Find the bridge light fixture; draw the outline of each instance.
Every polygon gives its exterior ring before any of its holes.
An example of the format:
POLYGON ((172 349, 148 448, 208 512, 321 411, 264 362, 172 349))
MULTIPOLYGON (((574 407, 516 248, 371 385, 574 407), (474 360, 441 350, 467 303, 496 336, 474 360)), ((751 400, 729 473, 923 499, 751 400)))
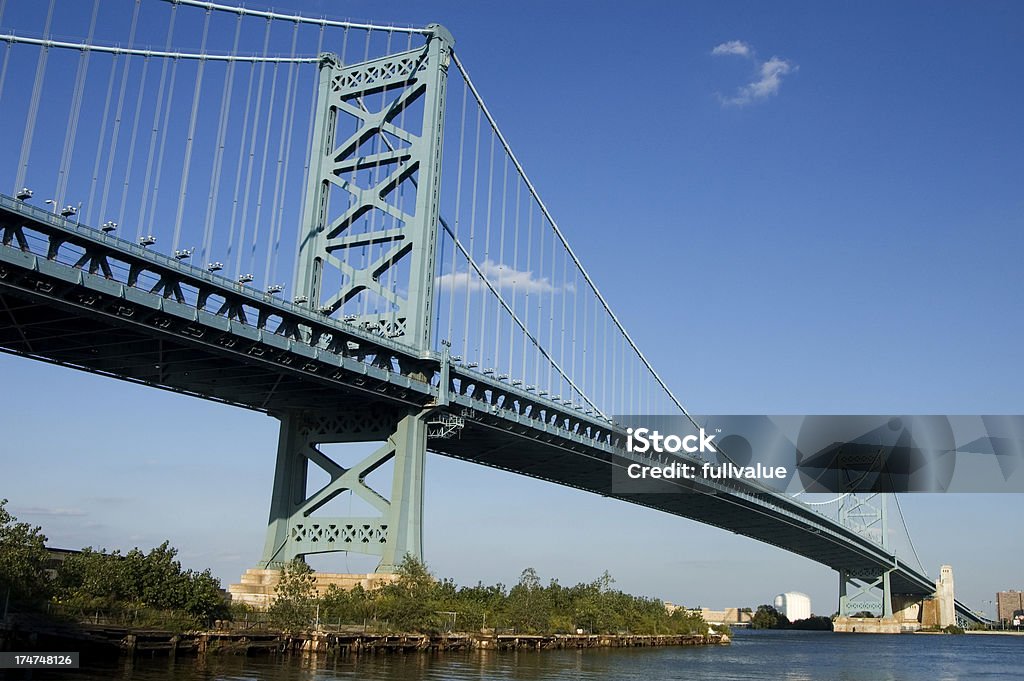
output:
POLYGON ((308 296, 300 295, 293 298, 293 303, 299 305, 307 303, 309 300, 308 296))
POLYGON ((490 367, 483 369, 483 373, 486 375, 492 375, 495 373, 495 369, 490 367))
POLYGON ((530 391, 531 392, 536 390, 536 386, 532 385, 526 385, 525 388, 526 391, 530 391))
POLYGON ((509 374, 505 373, 503 373, 498 375, 498 379, 501 380, 506 380, 509 378, 509 374))
POLYGON ((472 361, 467 364, 468 369, 469 368, 475 368, 479 367, 479 363, 474 361, 472 361))
POLYGON ((33 195, 33 191, 26 187, 22 187, 15 195, 18 200, 25 201, 31 199, 33 195))
POLYGON ((106 233, 116 230, 118 226, 118 223, 111 221, 107 221, 101 226, 101 230, 106 233))
POLYGON ((267 292, 271 295, 275 294, 280 293, 284 290, 284 286, 280 284, 275 284, 268 287, 267 292))
POLYGON ((62 217, 68 218, 75 215, 77 212, 77 207, 70 205, 66 205, 61 211, 60 213, 62 217))
POLYGON ((323 305, 325 306, 321 306, 318 310, 321 314, 326 315, 330 315, 334 310, 328 305, 323 305))
POLYGON ((237 281, 240 284, 246 284, 252 282, 254 278, 254 275, 250 273, 246 273, 238 276, 237 281))
POLYGON ((343 321, 350 323, 355 322, 357 319, 357 315, 351 314, 349 314, 344 316, 343 321))
POLYGON ((522 380, 520 379, 514 379, 513 378, 512 383, 514 386, 518 386, 522 384, 522 380))
POLYGON ((558 403, 562 401, 561 400, 562 398, 558 396, 553 396, 550 398, 552 402, 558 403))
POLYGON ((451 355, 451 360, 455 362, 461 362, 463 359, 462 355, 453 355, 452 357, 451 355))
POLYGON ((147 247, 156 244, 156 238, 151 235, 139 237, 138 243, 142 246, 147 247))
POLYGON ((538 394, 541 396, 545 396, 548 395, 548 391, 546 390, 540 390, 538 394))
POLYGON ((207 264, 206 269, 210 272, 216 272, 222 270, 224 266, 222 262, 216 261, 207 264))
POLYGON ((189 258, 192 256, 194 249, 179 249, 174 251, 174 255, 175 259, 179 260, 184 260, 189 258))

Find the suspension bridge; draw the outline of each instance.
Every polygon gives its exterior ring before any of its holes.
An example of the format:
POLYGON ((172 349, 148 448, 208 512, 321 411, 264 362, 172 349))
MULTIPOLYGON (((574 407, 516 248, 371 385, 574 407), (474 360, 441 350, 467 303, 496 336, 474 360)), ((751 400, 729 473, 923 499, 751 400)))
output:
MULTIPOLYGON (((841 615, 865 610, 892 616, 892 594, 928 598, 937 588, 925 571, 890 548, 885 495, 848 495, 818 506, 741 481, 678 480, 679 494, 627 494, 614 489, 612 471, 634 463, 665 464, 674 456, 628 453, 622 414, 690 415, 632 339, 572 247, 491 114, 444 26, 395 27, 274 13, 197 0, 0 0, 0 143, 6 151, 0 171, 0 319, 0 347, 4 352, 271 414, 281 421, 263 567, 314 553, 347 551, 380 556, 379 572, 392 571, 405 554, 422 555, 423 466, 428 451, 635 503, 735 532, 809 558, 839 571, 841 615), (327 445, 360 442, 380 445, 356 465, 343 466, 329 456, 327 445), (357 516, 326 512, 341 494, 359 498, 370 512, 357 516), (370 484, 367 478, 386 465, 392 472, 389 494, 370 484), (330 477, 324 486, 309 485, 310 464, 330 477)), ((958 617, 977 621, 977 614, 957 601, 958 617)))

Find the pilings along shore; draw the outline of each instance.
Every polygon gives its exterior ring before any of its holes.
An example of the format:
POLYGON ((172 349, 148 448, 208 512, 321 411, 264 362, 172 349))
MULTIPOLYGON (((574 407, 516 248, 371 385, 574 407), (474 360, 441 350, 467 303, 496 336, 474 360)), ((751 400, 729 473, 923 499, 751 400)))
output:
MULTIPOLYGON (((79 625, 75 636, 66 631, 56 637, 70 650, 80 643, 95 651, 134 656, 160 656, 220 654, 237 655, 288 653, 295 652, 346 656, 351 655, 482 650, 541 650, 675 646, 720 645, 731 642, 727 635, 714 633, 706 634, 649 635, 633 634, 557 634, 543 635, 458 633, 436 634, 342 632, 319 631, 291 634, 261 630, 219 630, 179 633, 151 630, 134 630, 102 625, 79 625)), ((31 637, 41 643, 44 639, 54 644, 53 637, 38 632, 31 637)))

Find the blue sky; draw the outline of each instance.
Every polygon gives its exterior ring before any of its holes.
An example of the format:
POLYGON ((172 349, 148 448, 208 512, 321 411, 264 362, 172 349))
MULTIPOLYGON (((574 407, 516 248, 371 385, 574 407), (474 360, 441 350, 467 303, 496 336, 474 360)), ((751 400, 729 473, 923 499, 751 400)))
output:
MULTIPOLYGON (((1024 413, 1021 254, 1024 249, 1024 94, 1019 86, 1024 59, 1024 7, 1014 2, 956 3, 553 3, 279 2, 274 9, 400 24, 444 23, 456 37, 456 50, 559 223, 631 333, 688 408, 699 413, 1024 413), (715 47, 733 41, 744 54, 713 54, 715 47)), ((227 583, 260 558, 277 431, 268 417, 4 356, 0 358, 1 493, 19 517, 41 525, 59 546, 149 547, 169 538, 190 567, 210 567, 227 583)), ((438 457, 428 459, 425 555, 435 572, 466 582, 514 581, 526 565, 565 583, 592 579, 608 568, 624 589, 707 606, 757 605, 788 589, 807 592, 819 614, 834 611, 837 577, 830 570, 766 546, 684 520, 438 457)), ((981 609, 998 589, 1018 588, 1024 549, 1006 511, 1021 501, 1009 495, 911 495, 901 499, 909 527, 928 571, 953 563, 959 596, 981 609)), ((368 570, 367 562, 353 558, 347 568, 368 570)))

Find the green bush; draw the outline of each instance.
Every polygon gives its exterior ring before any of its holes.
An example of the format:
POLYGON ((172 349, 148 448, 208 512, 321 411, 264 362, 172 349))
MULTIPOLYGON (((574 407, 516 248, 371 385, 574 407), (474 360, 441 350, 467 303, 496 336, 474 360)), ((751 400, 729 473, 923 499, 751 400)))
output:
POLYGON ((166 542, 145 554, 136 547, 123 556, 119 551, 110 552, 86 548, 81 553, 68 556, 58 570, 54 586, 56 602, 67 612, 87 615, 94 612, 156 611, 178 613, 194 626, 206 626, 210 620, 227 617, 230 611, 220 588, 220 582, 207 570, 202 572, 184 571, 176 559, 177 551, 166 542))
POLYGON ((18 522, 5 508, 7 499, 0 499, 0 609, 8 602, 15 607, 33 608, 44 602, 50 592, 50 585, 45 572, 48 556, 45 546, 46 538, 41 532, 41 528, 18 522))

